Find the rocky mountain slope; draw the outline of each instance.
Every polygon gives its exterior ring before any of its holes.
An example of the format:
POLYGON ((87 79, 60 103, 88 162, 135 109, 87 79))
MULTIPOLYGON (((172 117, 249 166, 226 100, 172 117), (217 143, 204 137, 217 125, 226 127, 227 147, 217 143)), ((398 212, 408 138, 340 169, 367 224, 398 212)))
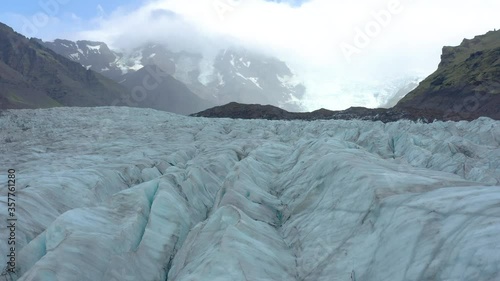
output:
POLYGON ((466 39, 457 47, 444 47, 441 58, 441 62, 435 72, 420 83, 418 87, 407 95, 397 104, 395 108, 411 108, 441 110, 444 116, 457 113, 465 119, 476 118, 480 116, 486 116, 500 120, 500 30, 498 31, 491 31, 481 36, 477 36, 470 40, 466 39))
POLYGON ((161 44, 150 43, 124 52, 112 51, 104 42, 80 41, 73 42, 59 39, 52 42, 40 42, 54 51, 118 82, 122 82, 125 74, 137 71, 146 65, 156 65, 160 67, 167 73, 186 85, 190 90, 201 98, 216 104, 223 104, 234 101, 245 103, 267 103, 287 109, 296 111, 303 109, 298 101, 302 98, 305 92, 305 87, 291 71, 286 63, 275 58, 261 55, 242 49, 232 49, 222 50, 216 56, 214 61, 209 61, 200 54, 185 52, 174 52, 161 44))
MULTIPOLYGON (((137 106, 167 111, 179 114, 190 114, 213 106, 214 104, 201 98, 193 93, 182 83, 171 76, 156 65, 148 65, 136 71, 127 73, 123 76, 123 80, 120 84, 130 89, 136 100, 137 106)), ((134 101, 131 100, 133 106, 134 101)))
POLYGON ((119 105, 123 95, 127 92, 126 88, 99 74, 84 68, 80 65, 42 46, 35 40, 31 40, 15 32, 12 28, 0 23, 0 108, 30 108, 49 107, 65 105, 70 106, 98 106, 115 104, 119 105))

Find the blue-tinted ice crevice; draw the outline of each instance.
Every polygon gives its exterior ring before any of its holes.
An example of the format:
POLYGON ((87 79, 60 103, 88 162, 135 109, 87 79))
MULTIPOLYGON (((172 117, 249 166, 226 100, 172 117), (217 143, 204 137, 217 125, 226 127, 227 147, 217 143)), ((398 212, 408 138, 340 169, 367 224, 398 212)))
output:
MULTIPOLYGON (((273 121, 190 118, 151 110, 124 108, 57 108, 59 109, 7 111, 0 118, 0 127, 12 140, 0 146, 0 153, 17 172, 17 275, 10 276, 15 280, 103 281, 128 280, 312 280, 371 280, 500 280, 500 244, 498 236, 500 229, 500 127, 498 121, 483 118, 472 122, 441 122, 422 124, 405 121, 389 123, 358 121, 273 121), (109 120, 103 130, 101 120, 109 120)), ((0 188, 0 210, 6 210, 7 193, 0 188)), ((0 243, 0 253, 7 252, 7 243, 0 243)), ((6 228, 0 228, 0 237, 7 237, 6 228)), ((0 220, 6 221, 6 213, 0 212, 0 220)), ((5 264, 6 256, 0 254, 0 263, 5 264)))

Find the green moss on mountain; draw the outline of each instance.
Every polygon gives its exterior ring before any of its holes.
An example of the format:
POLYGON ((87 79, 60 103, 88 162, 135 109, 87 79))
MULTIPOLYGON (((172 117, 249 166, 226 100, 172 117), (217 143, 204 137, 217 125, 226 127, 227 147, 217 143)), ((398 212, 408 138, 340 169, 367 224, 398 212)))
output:
POLYGON ((481 116, 486 116, 496 119, 500 119, 500 74, 500 31, 490 31, 484 35, 478 36, 470 40, 466 39, 458 47, 444 47, 440 63, 436 71, 419 84, 417 88, 402 99, 395 107, 399 108, 412 108, 441 110, 445 114, 458 114, 467 119, 471 119, 481 116))

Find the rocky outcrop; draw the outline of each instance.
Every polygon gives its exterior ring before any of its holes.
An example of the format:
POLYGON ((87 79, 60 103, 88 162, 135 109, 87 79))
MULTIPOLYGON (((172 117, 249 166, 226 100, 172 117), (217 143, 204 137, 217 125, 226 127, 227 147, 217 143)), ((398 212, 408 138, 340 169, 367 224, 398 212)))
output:
POLYGON ((289 112, 280 108, 269 105, 247 104, 241 104, 233 102, 222 106, 219 106, 191 115, 197 117, 222 118, 245 119, 289 120, 304 120, 308 121, 319 120, 351 120, 355 119, 364 120, 388 122, 394 122, 400 120, 406 120, 419 121, 429 123, 438 120, 461 120, 461 116, 457 114, 451 114, 444 119, 440 110, 407 108, 401 109, 396 108, 386 109, 379 108, 377 109, 372 109, 360 107, 352 107, 348 109, 340 111, 332 111, 323 108, 312 112, 289 112))

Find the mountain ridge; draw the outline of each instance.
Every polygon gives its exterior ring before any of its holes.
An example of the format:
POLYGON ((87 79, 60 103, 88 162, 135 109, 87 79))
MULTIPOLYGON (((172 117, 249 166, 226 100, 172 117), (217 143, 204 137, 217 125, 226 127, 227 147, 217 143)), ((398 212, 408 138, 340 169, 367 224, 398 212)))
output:
POLYGON ((190 90, 201 98, 216 104, 224 104, 232 101, 246 103, 269 103, 290 110, 303 110, 302 106, 296 101, 304 96, 306 88, 285 62, 273 57, 251 52, 243 48, 231 48, 219 50, 215 57, 213 62, 207 60, 200 54, 183 51, 176 52, 169 50, 167 46, 159 43, 150 42, 129 50, 119 52, 109 48, 105 42, 99 42, 84 40, 73 41, 58 39, 51 42, 44 42, 38 39, 45 46, 73 60, 118 82, 122 81, 127 73, 134 72, 147 65, 157 65, 173 77, 186 85, 190 90))
POLYGON ((85 69, 78 64, 42 46, 35 40, 27 38, 0 22, 0 84, 3 90, 0 94, 1 98, 0 108, 33 108, 59 106, 63 105, 70 106, 97 106, 108 105, 117 100, 120 101, 126 89, 109 79, 97 73, 85 69))

